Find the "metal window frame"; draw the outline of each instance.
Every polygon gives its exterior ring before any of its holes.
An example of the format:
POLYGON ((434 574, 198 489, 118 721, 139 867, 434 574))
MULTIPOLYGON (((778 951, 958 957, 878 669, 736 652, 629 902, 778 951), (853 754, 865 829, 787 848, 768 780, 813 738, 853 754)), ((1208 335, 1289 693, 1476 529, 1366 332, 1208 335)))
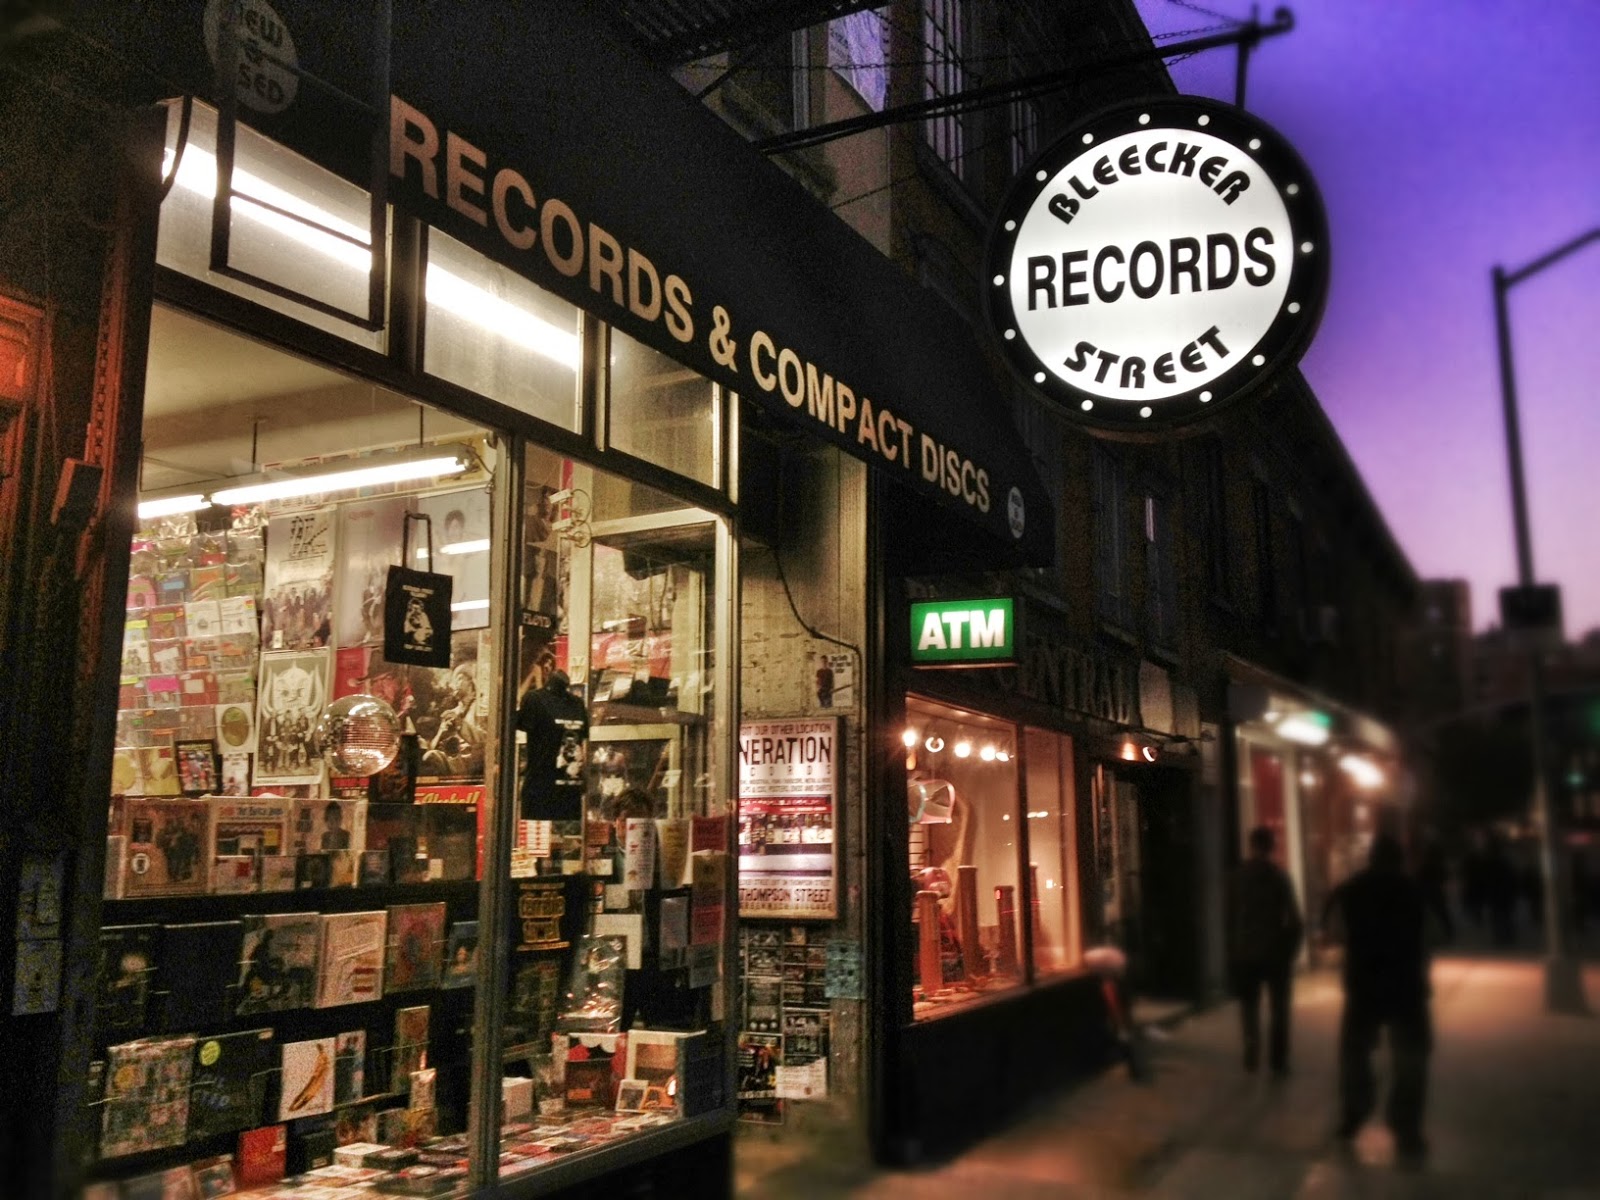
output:
POLYGON ((262 52, 269 61, 371 121, 368 177, 370 266, 367 313, 363 316, 233 265, 230 259, 232 210, 234 196, 348 244, 363 246, 361 240, 237 189, 234 185, 239 102, 234 84, 244 48, 237 34, 238 8, 227 4, 220 6, 215 91, 217 113, 216 155, 217 173, 211 232, 211 270, 374 333, 384 328, 388 287, 387 204, 387 159, 386 130, 380 116, 387 110, 390 78, 388 51, 392 19, 390 0, 372 0, 374 61, 369 99, 355 97, 295 64, 262 52))

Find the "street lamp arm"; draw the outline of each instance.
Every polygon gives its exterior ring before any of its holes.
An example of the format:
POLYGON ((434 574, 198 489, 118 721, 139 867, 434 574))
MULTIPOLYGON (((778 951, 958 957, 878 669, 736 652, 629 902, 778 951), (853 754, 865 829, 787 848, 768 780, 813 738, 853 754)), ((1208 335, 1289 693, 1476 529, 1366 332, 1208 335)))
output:
MULTIPOLYGON (((1581 1014, 1588 1012, 1581 971, 1572 949, 1566 927, 1567 881, 1549 798, 1544 709, 1546 704, 1543 655, 1532 638, 1527 646, 1529 681, 1529 733, 1533 772, 1533 817, 1538 830, 1547 952, 1545 964, 1546 1006, 1548 1011, 1581 1014)), ((1600 226, 1572 239, 1513 272, 1496 266, 1491 270, 1519 580, 1523 588, 1533 587, 1534 580, 1507 298, 1509 287, 1547 268, 1600 237, 1600 226)))
POLYGON ((1578 250, 1590 242, 1600 239, 1600 227, 1596 227, 1545 254, 1539 258, 1514 271, 1499 270, 1498 275, 1501 288, 1508 288, 1526 278, 1543 270, 1578 250))

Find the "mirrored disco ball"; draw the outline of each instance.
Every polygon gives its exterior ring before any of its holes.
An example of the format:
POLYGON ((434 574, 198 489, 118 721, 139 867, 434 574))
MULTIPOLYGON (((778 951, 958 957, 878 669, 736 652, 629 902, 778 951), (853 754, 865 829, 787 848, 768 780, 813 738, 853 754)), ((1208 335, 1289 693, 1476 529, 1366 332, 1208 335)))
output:
POLYGON ((354 694, 333 701, 323 711, 316 730, 317 743, 334 776, 365 777, 377 773, 393 761, 400 747, 400 722, 392 707, 384 701, 372 695, 354 694))

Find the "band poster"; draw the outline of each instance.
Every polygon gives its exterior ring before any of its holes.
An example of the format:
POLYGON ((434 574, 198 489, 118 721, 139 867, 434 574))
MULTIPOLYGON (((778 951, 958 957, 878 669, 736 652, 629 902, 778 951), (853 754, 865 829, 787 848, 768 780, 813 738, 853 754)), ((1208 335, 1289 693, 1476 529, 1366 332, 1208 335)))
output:
POLYGON ((836 822, 841 776, 841 721, 836 717, 747 721, 741 725, 739 759, 739 915, 744 918, 795 920, 835 919, 837 912, 837 839, 836 822))

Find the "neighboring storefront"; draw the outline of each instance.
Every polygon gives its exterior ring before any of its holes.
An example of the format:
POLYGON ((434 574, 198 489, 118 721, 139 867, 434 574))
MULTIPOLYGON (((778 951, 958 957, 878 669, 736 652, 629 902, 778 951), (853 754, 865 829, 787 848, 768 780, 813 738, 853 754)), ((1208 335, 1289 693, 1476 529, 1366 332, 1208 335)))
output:
MULTIPOLYGON (((946 516, 995 567, 1048 557, 1053 517, 1010 434, 971 405, 986 374, 955 320, 664 77, 644 69, 587 10, 397 5, 392 27, 355 28, 347 13, 256 2, 176 5, 107 26, 134 57, 163 48, 137 195, 125 210, 137 245, 120 296, 145 365, 120 414, 142 426, 138 469, 116 501, 131 533, 119 689, 104 696, 106 740, 87 749, 110 780, 98 997, 80 1048, 90 1071, 63 1168, 104 1193, 186 1177, 273 1189, 285 1176, 456 1193, 498 1185, 504 1194, 585 1194, 602 1185, 712 1194, 728 1180, 741 1000, 735 989, 738 854, 757 834, 737 828, 741 400, 859 460, 946 516), (365 715, 372 696, 397 718, 365 715)), ((1025 873, 998 842, 966 867, 1011 899, 972 967, 998 983, 1067 976, 1081 959, 1071 733, 1015 723, 996 777, 949 772, 984 815, 1037 824, 1025 873)), ((787 871, 833 876, 837 777, 825 799, 765 815, 758 837, 787 871)), ((812 880, 778 879, 784 916, 827 917, 812 880)), ((1004 718, 963 717, 930 695, 923 713, 1003 733, 1004 718)), ((878 664, 844 659, 858 702, 878 664)), ((815 681, 822 709, 842 682, 827 663, 815 681)), ((809 730, 844 758, 836 719, 809 730)))
POLYGON ((914 1159, 931 1147, 968 1142, 1062 1081, 1104 1062, 1114 1036, 1101 979, 1084 967, 1087 948, 1115 945, 1128 956, 1134 981, 1183 977, 1198 936, 1193 798, 1198 738, 1180 731, 1167 698, 1152 725, 1141 711, 1141 664, 1132 655, 1077 643, 1052 607, 1015 598, 962 595, 929 581, 892 580, 886 612, 889 700, 881 738, 889 752, 880 818, 885 864, 880 896, 885 911, 901 921, 880 967, 887 982, 878 1035, 888 1049, 882 1065, 886 1153, 914 1159), (907 816, 896 820, 902 788, 907 816))
POLYGON ((1394 733, 1376 719, 1229 655, 1228 703, 1234 741, 1238 853, 1242 858, 1250 830, 1261 825, 1274 831, 1277 858, 1289 873, 1313 931, 1332 888, 1364 865, 1375 833, 1403 831, 1408 784, 1394 733))

